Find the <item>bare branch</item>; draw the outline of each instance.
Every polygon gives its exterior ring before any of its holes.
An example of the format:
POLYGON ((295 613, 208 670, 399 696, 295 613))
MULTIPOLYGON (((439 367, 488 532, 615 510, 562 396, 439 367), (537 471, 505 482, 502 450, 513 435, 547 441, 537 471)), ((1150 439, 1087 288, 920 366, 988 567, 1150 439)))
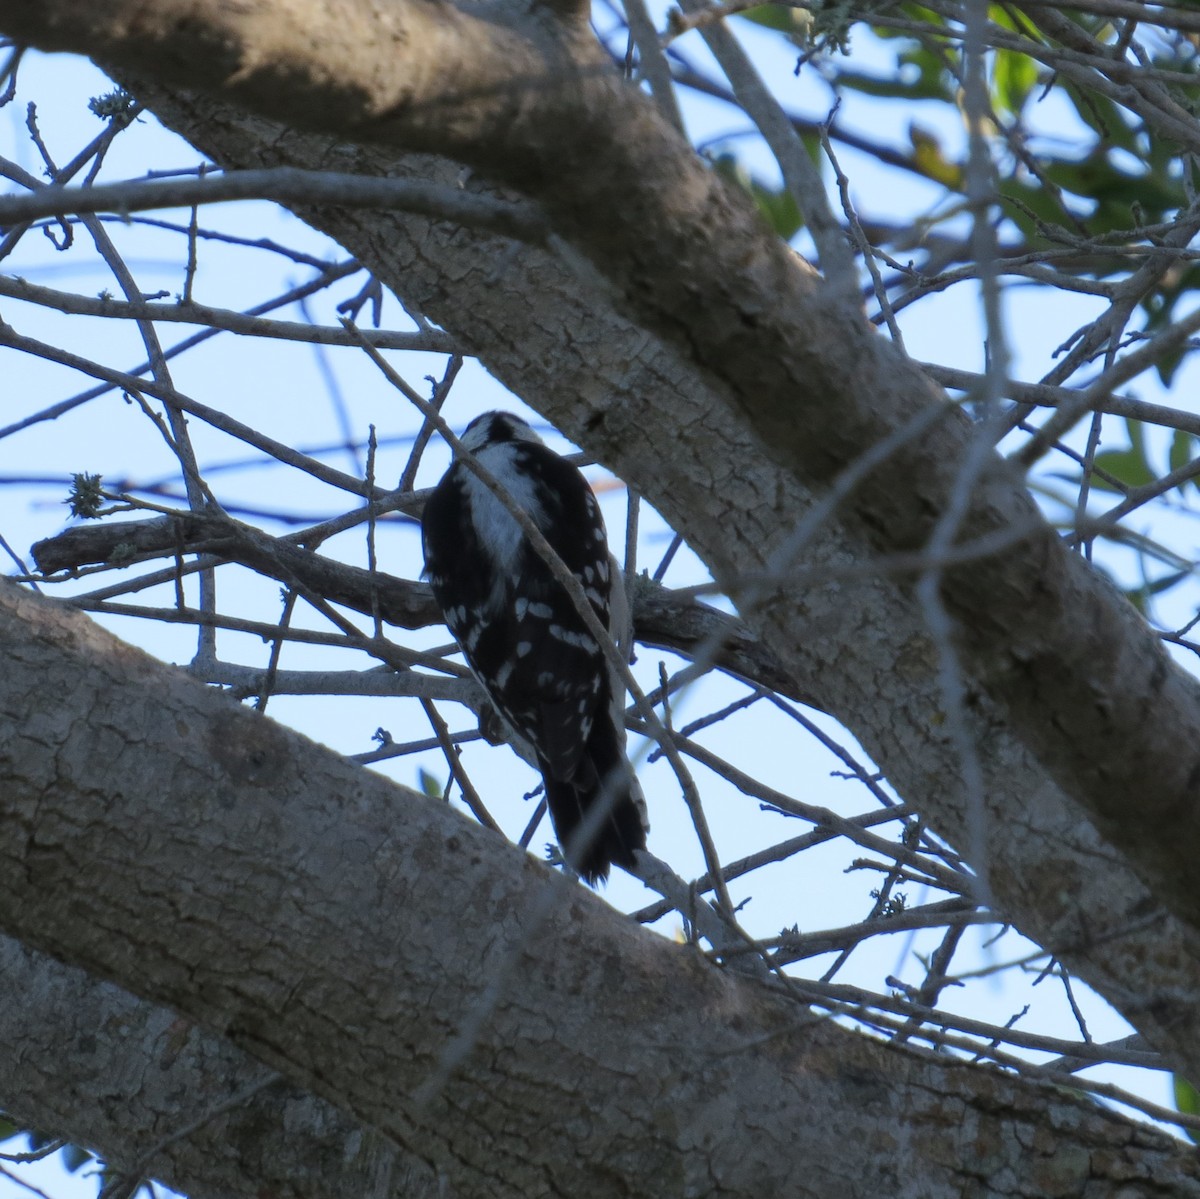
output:
POLYGON ((94 185, 83 189, 44 187, 26 196, 0 196, 0 228, 49 216, 107 211, 125 214, 152 209, 250 199, 272 200, 284 204, 332 204, 342 207, 395 208, 476 227, 537 244, 547 237, 548 227, 532 207, 411 180, 384 179, 280 167, 258 171, 244 171, 204 177, 94 185))

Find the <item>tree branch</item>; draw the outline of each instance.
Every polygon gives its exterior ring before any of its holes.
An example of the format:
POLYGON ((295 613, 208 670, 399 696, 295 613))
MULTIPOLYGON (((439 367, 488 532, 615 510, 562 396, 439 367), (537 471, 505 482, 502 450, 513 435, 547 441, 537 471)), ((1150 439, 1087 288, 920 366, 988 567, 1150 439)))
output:
POLYGON ((537 243, 548 235, 548 226, 531 207, 415 180, 384 179, 283 167, 241 171, 223 175, 148 181, 140 180, 79 188, 45 187, 29 194, 0 196, 0 228, 62 213, 133 212, 248 199, 271 200, 284 205, 303 203, 404 210, 537 243))
MULTIPOLYGON (((110 562, 116 564, 163 555, 202 553, 239 563, 289 585, 299 582, 331 602, 371 616, 377 611, 388 624, 411 630, 444 623, 427 584, 366 570, 322 556, 295 543, 304 537, 273 538, 228 516, 182 513, 146 521, 109 521, 80 525, 36 544, 31 551, 39 569, 47 574, 76 571, 85 565, 110 562)), ((816 699, 767 652, 742 622, 645 579, 638 579, 633 590, 635 634, 638 641, 687 656, 707 645, 713 645, 711 665, 815 707, 816 699)), ((424 496, 415 493, 400 509, 418 514, 424 496)))
POLYGON ((677 1190, 755 1194, 791 1188, 801 1169, 810 1191, 875 1197, 909 1175, 956 1192, 1002 1167, 1018 1196, 1080 1186, 1088 1179, 1135 1176, 1174 1195, 1200 1195, 1200 1164, 1174 1141, 1048 1087, 850 1034, 775 993, 704 965, 692 952, 636 928, 593 896, 441 805, 371 776, 120 643, 76 614, 3 583, 0 587, 0 650, 8 666, 0 682, 0 921, 9 933, 172 1007, 421 1156, 446 1188, 463 1195, 517 1196, 545 1187, 564 1193, 660 1195, 665 1179, 677 1190), (458 1069, 422 1107, 412 1101, 503 962, 519 952, 520 970, 504 970, 504 994, 458 1069), (920 1126, 921 1133, 882 1150, 874 1141, 882 1127, 920 1126), (1042 1152, 1034 1131, 1050 1119, 1057 1134, 1042 1152), (986 1168, 963 1139, 993 1146, 986 1168), (835 1140, 842 1148, 835 1162, 812 1147, 835 1140), (529 938, 524 923, 541 908, 538 936, 529 938))
POLYGON ((369 329, 352 336, 344 326, 324 326, 291 321, 275 320, 240 312, 190 302, 132 303, 109 297, 92 297, 38 285, 17 277, 0 276, 0 294, 73 315, 204 325, 211 330, 225 330, 247 336, 275 338, 294 342, 341 346, 356 345, 362 337, 380 349, 425 350, 436 353, 452 353, 455 347, 452 339, 442 331, 429 329, 413 332, 369 329))
POLYGON ((203 1116, 272 1076, 260 1063, 189 1021, 5 937, 0 937, 0 1092, 10 1115, 37 1128, 52 1128, 81 1145, 102 1151, 113 1171, 125 1172, 164 1139, 164 1133, 201 1122, 187 1137, 167 1145, 142 1167, 154 1177, 186 1191, 192 1199, 225 1196, 255 1199, 266 1193, 285 1199, 324 1199, 333 1194, 423 1197, 437 1192, 429 1166, 415 1155, 401 1155, 394 1145, 327 1103, 279 1082, 208 1123, 203 1116))

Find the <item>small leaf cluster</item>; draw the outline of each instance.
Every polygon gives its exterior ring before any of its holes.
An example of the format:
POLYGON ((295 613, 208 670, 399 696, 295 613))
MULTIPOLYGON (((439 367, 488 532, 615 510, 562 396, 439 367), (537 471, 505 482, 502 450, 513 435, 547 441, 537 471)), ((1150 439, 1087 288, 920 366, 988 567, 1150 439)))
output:
POLYGON ((102 119, 109 119, 124 116, 131 110, 135 103, 133 96, 123 89, 118 88, 113 91, 100 96, 94 97, 88 103, 89 110, 96 116, 102 119))
POLYGON ((73 474, 69 495, 65 503, 69 506, 72 517, 78 519, 99 519, 103 514, 102 509, 105 499, 102 487, 102 475, 82 472, 73 474))

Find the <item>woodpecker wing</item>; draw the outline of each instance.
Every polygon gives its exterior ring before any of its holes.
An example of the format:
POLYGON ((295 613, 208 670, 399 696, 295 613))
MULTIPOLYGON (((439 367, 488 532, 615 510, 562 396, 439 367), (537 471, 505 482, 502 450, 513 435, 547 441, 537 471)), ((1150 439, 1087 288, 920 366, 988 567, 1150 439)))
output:
MULTIPOLYGON (((645 806, 624 750, 623 689, 592 632, 550 565, 535 551, 517 520, 469 467, 461 461, 451 466, 427 502, 422 524, 427 573, 436 598, 471 667, 502 715, 534 748, 542 773, 557 837, 589 884, 607 877, 611 862, 632 868, 637 850, 645 846, 645 806)), ((612 593, 622 582, 609 554, 599 505, 580 472, 541 443, 524 421, 499 411, 476 418, 463 435, 463 443, 529 517, 579 583, 599 622, 608 630, 614 617, 627 626, 623 592, 612 593)))
MULTIPOLYGON (((474 670, 505 717, 533 745, 546 770, 556 778, 571 779, 582 764, 592 721, 608 706, 610 693, 603 654, 568 594, 492 492, 462 463, 453 466, 428 500, 423 521, 426 570, 446 620, 474 670)), ((486 447, 478 458, 507 488, 580 583, 597 617, 607 627, 611 576, 603 523, 596 499, 579 471, 542 444, 520 441, 486 447)))

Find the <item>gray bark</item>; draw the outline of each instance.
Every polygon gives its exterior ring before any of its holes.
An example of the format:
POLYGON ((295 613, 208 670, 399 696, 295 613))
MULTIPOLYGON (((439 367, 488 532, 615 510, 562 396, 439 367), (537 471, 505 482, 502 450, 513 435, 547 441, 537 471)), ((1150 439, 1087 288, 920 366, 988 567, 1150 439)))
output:
POLYGON ((60 1135, 66 1129, 75 1143, 101 1149, 110 1173, 159 1179, 195 1197, 276 1195, 281 1199, 322 1199, 334 1194, 379 1199, 389 1195, 419 1197, 436 1194, 436 1176, 417 1158, 402 1158, 391 1143, 330 1104, 288 1085, 262 1064, 183 1017, 8 938, 0 936, 0 1091, 13 1113, 33 1127, 60 1135))
MULTIPOLYGON (((1055 1088, 849 1033, 774 990, 708 966, 694 952, 635 927, 599 900, 444 806, 370 775, 114 639, 81 616, 5 584, 0 589, 0 796, 0 923, 9 935, 169 1006, 395 1142, 398 1170, 461 1195, 841 1195, 920 1194, 1102 1195, 1135 1178, 1142 1194, 1200 1195, 1200 1163, 1177 1143, 1055 1088)), ((224 1047, 181 1030, 173 1049, 167 1018, 128 997, 9 947, 9 965, 47 1000, 29 1027, 63 1020, 57 1060, 6 1067, 29 1091, 31 1112, 47 1086, 67 1121, 65 1075, 95 1067, 98 1045, 120 1063, 108 1077, 133 1082, 131 1124, 140 1130, 158 1091, 148 1058, 168 1064, 196 1095, 225 1097, 244 1066, 224 1047), (94 1042, 68 1030, 78 1014, 93 1019, 94 1042), (123 1019, 132 1035, 111 1035, 123 1019)), ((264 1113, 252 1104, 228 1116, 252 1137, 264 1113)), ((22 1027, 5 1018, 0 1035, 27 1045, 22 1027)), ((184 1139, 164 1148, 169 1158, 196 1152, 184 1139)))

